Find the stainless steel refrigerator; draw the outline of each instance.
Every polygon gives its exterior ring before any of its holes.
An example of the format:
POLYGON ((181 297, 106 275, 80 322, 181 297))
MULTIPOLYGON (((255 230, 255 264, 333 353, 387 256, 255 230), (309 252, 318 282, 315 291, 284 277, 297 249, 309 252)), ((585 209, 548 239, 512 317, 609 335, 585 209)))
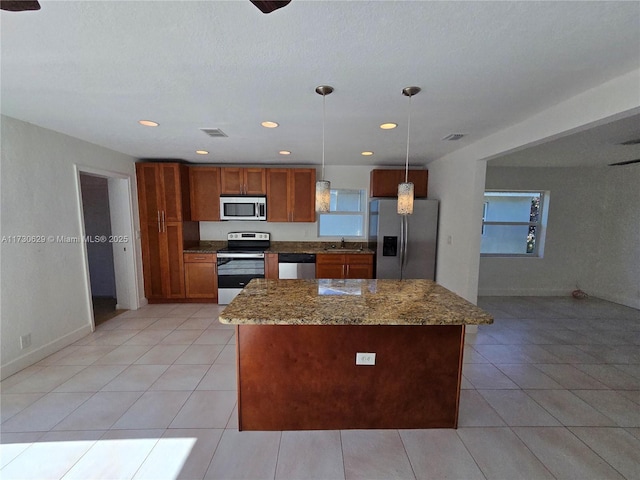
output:
POLYGON ((387 279, 428 279, 435 280, 435 273, 438 215, 438 200, 415 199, 413 214, 404 216, 397 213, 397 199, 389 198, 387 199, 371 199, 369 206, 369 245, 376 253, 376 278, 387 279))

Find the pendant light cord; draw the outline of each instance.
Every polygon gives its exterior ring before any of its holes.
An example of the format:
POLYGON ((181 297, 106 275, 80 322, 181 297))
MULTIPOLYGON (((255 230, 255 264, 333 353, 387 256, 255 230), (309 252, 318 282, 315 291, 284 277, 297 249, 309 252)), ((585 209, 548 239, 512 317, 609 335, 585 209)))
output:
POLYGON ((412 95, 409 95, 408 121, 407 136, 406 162, 405 167, 405 183, 408 183, 408 171, 409 151, 410 135, 411 113, 411 103, 412 95))
POLYGON ((322 136, 322 171, 321 178, 322 176, 322 181, 324 181, 325 159, 325 134, 326 112, 326 94, 323 94, 323 113, 322 136))

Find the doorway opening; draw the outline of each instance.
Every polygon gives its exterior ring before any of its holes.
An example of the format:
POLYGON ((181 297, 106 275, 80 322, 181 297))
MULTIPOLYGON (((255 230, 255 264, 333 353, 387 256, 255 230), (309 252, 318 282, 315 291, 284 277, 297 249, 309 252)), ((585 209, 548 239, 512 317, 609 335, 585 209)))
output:
POLYGON ((80 178, 86 245, 94 323, 97 326, 125 310, 117 309, 117 301, 113 251, 108 240, 112 238, 112 234, 109 203, 108 179, 103 177, 80 173, 80 178))
POLYGON ((134 249, 132 213, 130 195, 130 178, 97 170, 77 167, 79 195, 82 216, 82 229, 84 236, 84 247, 89 311, 93 328, 125 311, 138 308, 134 249))

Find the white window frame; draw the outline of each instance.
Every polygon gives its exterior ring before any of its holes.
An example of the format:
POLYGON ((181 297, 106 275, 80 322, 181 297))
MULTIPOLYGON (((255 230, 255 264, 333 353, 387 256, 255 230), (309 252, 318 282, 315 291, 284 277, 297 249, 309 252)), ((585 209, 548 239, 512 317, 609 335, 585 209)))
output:
POLYGON ((485 226, 523 226, 536 227, 536 239, 533 251, 529 253, 481 253, 481 257, 508 257, 531 258, 542 258, 543 252, 544 241, 546 234, 546 224, 547 212, 546 205, 549 192, 541 190, 532 189, 524 190, 493 190, 485 190, 485 193, 501 193, 505 194, 512 193, 540 193, 540 200, 538 221, 533 222, 531 221, 527 222, 487 221, 485 220, 489 206, 489 202, 484 201, 483 205, 482 222, 482 235, 485 235, 485 226))
POLYGON ((331 211, 328 213, 318 213, 318 223, 317 234, 319 238, 340 238, 361 240, 366 238, 367 230, 367 226, 366 222, 367 218, 367 193, 365 189, 349 188, 332 188, 330 192, 338 192, 342 191, 347 192, 358 192, 360 196, 360 201, 361 207, 360 211, 331 211), (330 216, 350 215, 349 216, 362 216, 362 236, 344 234, 338 235, 323 235, 321 232, 321 216, 325 215, 330 216))

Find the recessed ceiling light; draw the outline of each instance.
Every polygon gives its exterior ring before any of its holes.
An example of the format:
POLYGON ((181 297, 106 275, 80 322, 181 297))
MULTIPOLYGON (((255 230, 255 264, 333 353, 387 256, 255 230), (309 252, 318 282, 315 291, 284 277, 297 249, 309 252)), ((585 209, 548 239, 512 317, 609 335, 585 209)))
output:
POLYGON ((149 120, 139 120, 139 122, 138 123, 144 126, 153 127, 157 127, 159 124, 156 122, 149 120))
POLYGON ((283 150, 279 151, 279 154, 282 155, 290 155, 291 153, 291 152, 286 150, 283 150))
POLYGON ((209 152, 205 150, 196 150, 196 153, 200 155, 205 155, 209 154, 209 152))
POLYGON ((362 154, 360 155, 365 156, 371 156, 375 153, 371 151, 364 151, 360 153, 362 154))
POLYGON ((389 122, 391 123, 384 123, 380 125, 380 128, 383 129, 393 129, 397 127, 397 123, 393 123, 389 122))
POLYGON ((270 121, 265 121, 261 123, 262 126, 266 128, 275 128, 279 126, 280 125, 276 122, 270 121))

